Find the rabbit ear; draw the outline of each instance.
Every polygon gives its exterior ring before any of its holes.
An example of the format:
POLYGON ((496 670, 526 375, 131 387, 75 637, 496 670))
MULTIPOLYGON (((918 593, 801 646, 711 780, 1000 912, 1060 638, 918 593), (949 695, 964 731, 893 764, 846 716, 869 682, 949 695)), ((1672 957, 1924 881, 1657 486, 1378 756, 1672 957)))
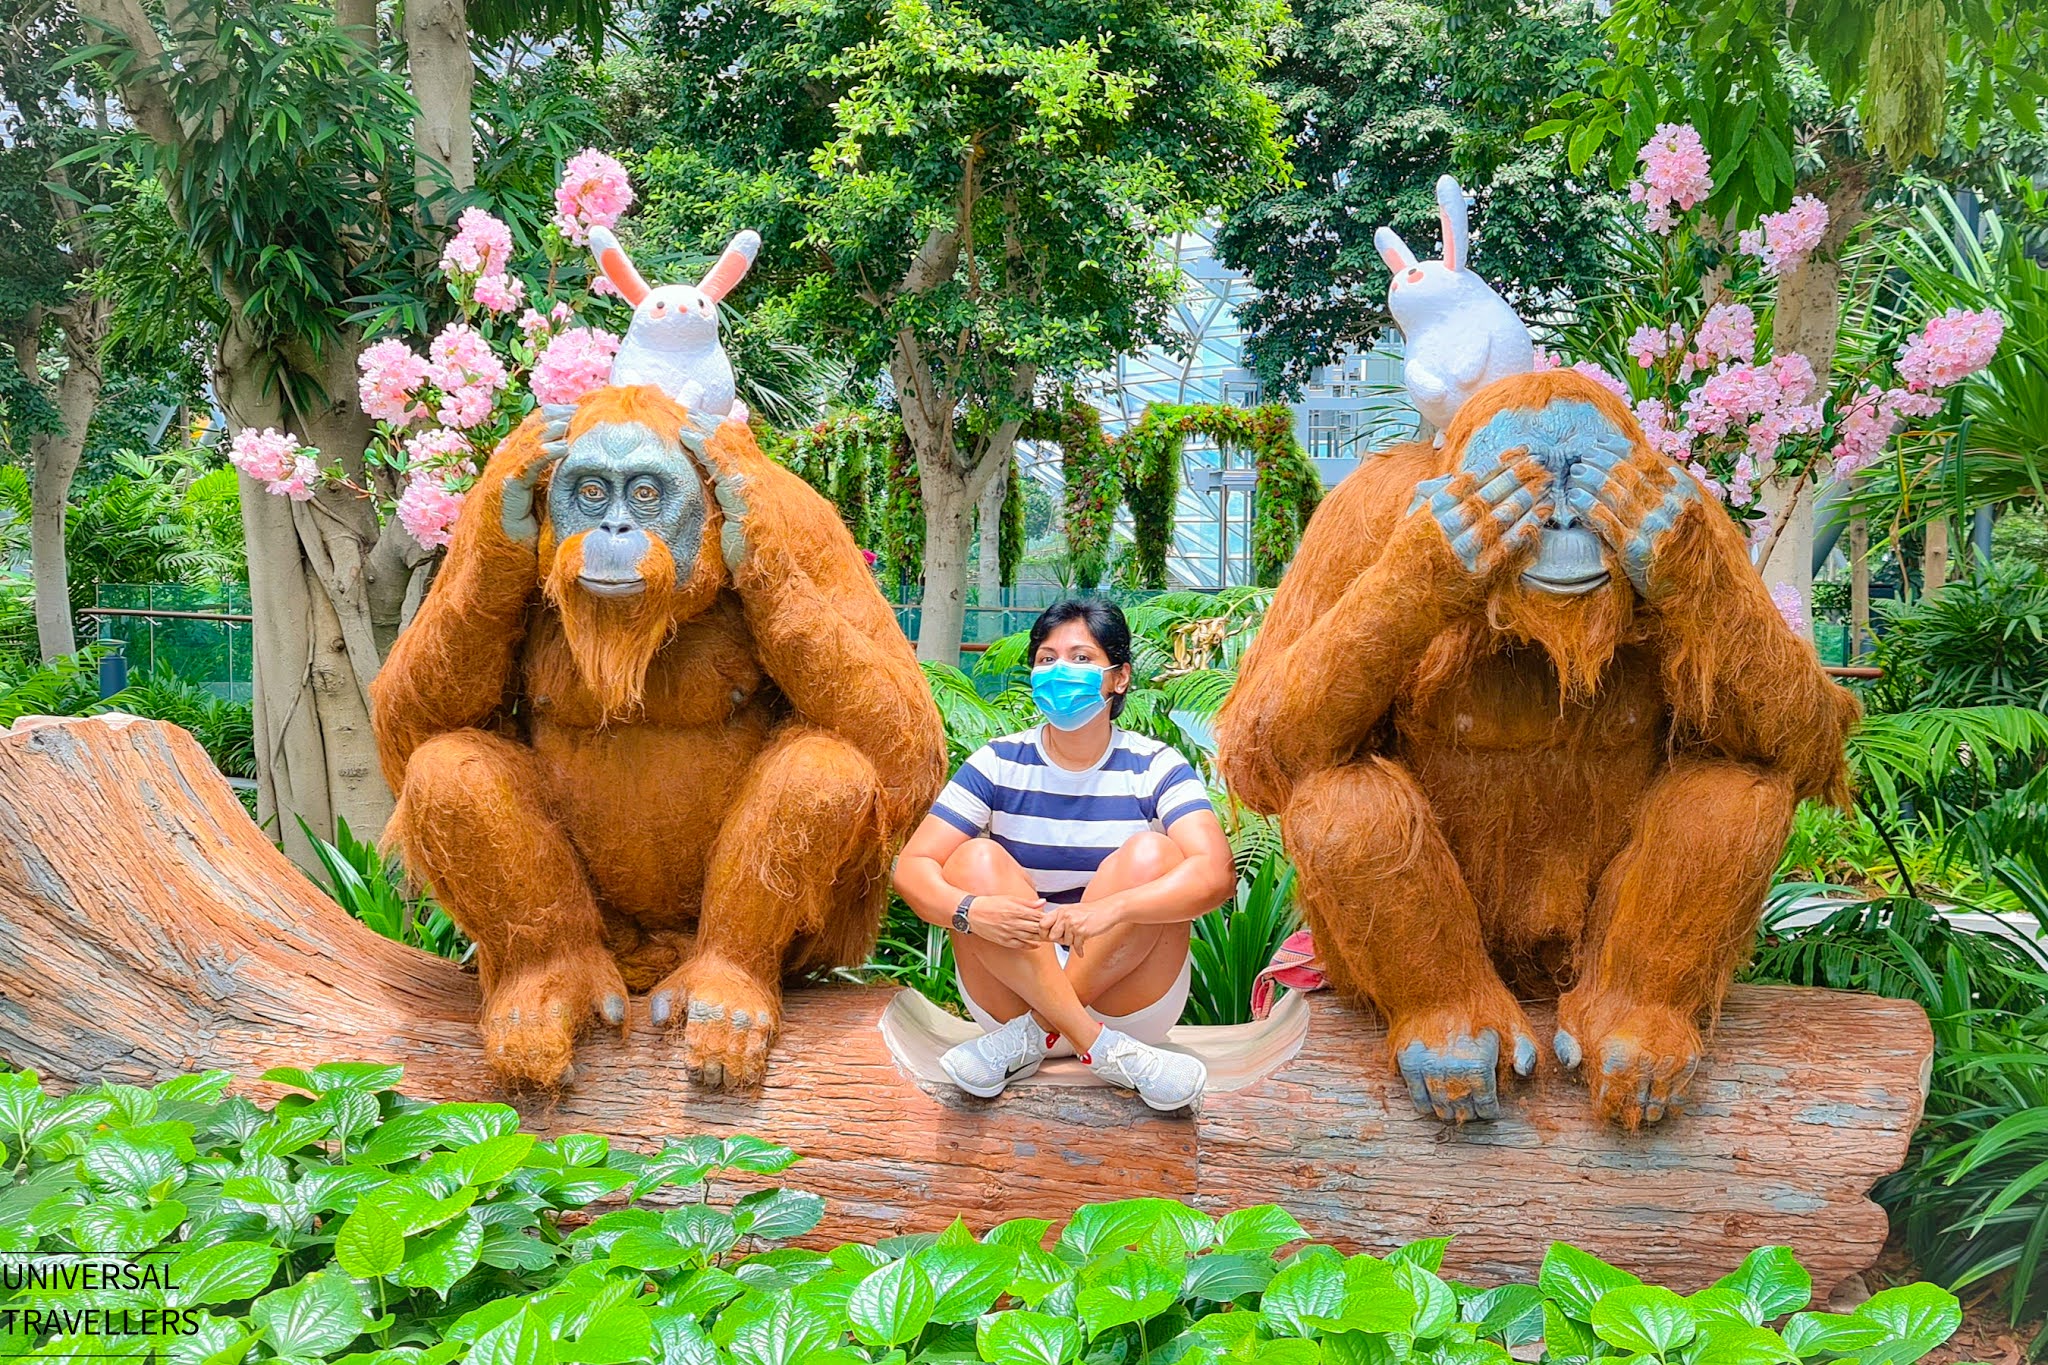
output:
POLYGON ((1449 270, 1456 271, 1466 267, 1469 241, 1467 196, 1451 175, 1442 175, 1437 183, 1436 192, 1439 207, 1443 241, 1443 262, 1449 270))
POLYGON ((737 234, 698 286, 701 292, 714 301, 722 300, 743 278, 757 255, 761 242, 759 234, 749 229, 737 234))
POLYGON ((1416 265, 1415 255, 1391 227, 1383 226, 1377 230, 1374 240, 1377 251, 1390 270, 1397 274, 1416 265))
POLYGON ((608 228, 599 225, 589 228, 588 242, 599 269, 618 291, 627 304, 635 307, 648 296, 650 288, 633 265, 615 236, 608 228))

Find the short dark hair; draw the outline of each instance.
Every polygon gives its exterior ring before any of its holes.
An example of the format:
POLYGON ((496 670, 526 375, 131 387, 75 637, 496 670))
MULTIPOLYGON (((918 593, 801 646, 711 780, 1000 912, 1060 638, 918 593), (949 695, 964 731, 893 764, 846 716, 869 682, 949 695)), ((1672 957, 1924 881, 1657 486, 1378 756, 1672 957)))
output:
MULTIPOLYGON (((1112 667, 1127 665, 1132 662, 1131 633, 1127 619, 1115 603, 1104 598, 1092 596, 1066 599, 1050 605, 1039 615, 1030 629, 1025 661, 1028 667, 1035 662, 1038 649, 1052 630, 1077 619, 1084 624, 1112 667)), ((1128 692, 1118 692, 1110 700, 1110 713, 1113 719, 1121 714, 1128 692)))

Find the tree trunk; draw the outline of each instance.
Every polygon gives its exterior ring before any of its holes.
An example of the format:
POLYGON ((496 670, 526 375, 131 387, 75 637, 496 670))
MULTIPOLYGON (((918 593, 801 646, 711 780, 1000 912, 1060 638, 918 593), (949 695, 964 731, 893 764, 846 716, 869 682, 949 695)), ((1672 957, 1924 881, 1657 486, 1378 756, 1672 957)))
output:
MULTIPOLYGON (((77 647, 68 573, 66 518, 69 491, 81 458, 103 385, 102 353, 112 308, 106 299, 82 294, 56 314, 66 365, 53 397, 60 429, 35 435, 30 443, 33 484, 31 499, 31 562, 39 652, 45 661, 74 652, 77 647)), ((16 353, 29 367, 27 378, 40 385, 33 349, 26 356, 16 353)))
POLYGON ((472 105, 474 66, 470 51, 466 0, 408 0, 403 9, 403 34, 407 49, 409 79, 418 110, 414 125, 416 188, 424 221, 445 222, 453 217, 447 201, 473 188, 475 180, 472 105))
MULTIPOLYGON (((704 1092, 687 1081, 678 1048, 633 1004, 626 1030, 595 1029, 579 1045, 574 1089, 521 1103, 539 1133, 598 1132, 642 1150, 683 1134, 757 1134, 809 1157, 788 1182, 823 1195, 827 1214, 809 1244, 941 1230, 959 1216, 977 1230, 1009 1217, 1067 1218, 1078 1205, 1136 1196, 1175 1197, 1212 1212, 1270 1202, 1287 1207, 1316 1239, 1374 1253, 1420 1237, 1453 1235, 1446 1272, 1467 1281, 1533 1280, 1550 1239, 1561 1239, 1682 1292, 1705 1287, 1761 1244, 1791 1246, 1821 1295, 1877 1258, 1888 1226, 1868 1190, 1903 1161, 1922 1107, 1932 1034, 1914 1003, 1825 990, 1736 985, 1730 992, 1692 1084, 1693 1108, 1644 1134, 1622 1133, 1594 1119, 1582 1084, 1549 1066, 1514 1087, 1502 1120, 1453 1129, 1415 1115, 1374 1017, 1323 994, 1289 997, 1263 1024, 1174 1030, 1172 1043, 1207 1058, 1212 1083, 1197 1117, 1155 1115, 1070 1060, 1052 1062, 992 1105, 963 1097, 938 1071, 937 1055, 973 1028, 910 993, 843 987, 792 988, 764 1087, 753 1093, 704 1092)), ((497 1101, 481 1057, 476 977, 453 964, 381 938, 350 918, 279 857, 187 734, 156 721, 102 717, 22 724, 0 736, 0 1056, 60 1087, 109 1080, 146 1085, 191 1069, 228 1068, 249 1088, 265 1068, 341 1059, 404 1064, 404 1092, 427 1101, 497 1101)), ((1550 1036, 1553 1007, 1530 1006, 1539 1036, 1550 1036)))
POLYGON ((1847 661, 1853 664, 1865 654, 1870 643, 1870 576, 1868 523, 1862 515, 1852 517, 1849 527, 1851 583, 1850 623, 1847 661))
MULTIPOLYGON (((1851 231, 1864 217, 1863 203, 1867 190, 1861 168, 1852 166, 1833 172, 1834 180, 1823 194, 1830 221, 1821 241, 1807 260, 1780 280, 1771 332, 1774 355, 1800 354, 1810 362, 1820 393, 1828 390, 1839 335, 1842 273, 1839 254, 1851 231)), ((1760 567, 1767 585, 1789 584, 1797 591, 1809 623, 1812 619, 1813 494, 1819 490, 1811 477, 1795 490, 1776 480, 1764 489, 1764 501, 1780 528, 1768 559, 1760 567)))
POLYGON ((978 602, 983 608, 1001 604, 1001 539, 1004 505, 1012 472, 1011 461, 1004 461, 992 474, 977 503, 978 602))
MULTIPOLYGON (((380 529, 366 500, 348 490, 323 487, 305 504, 274 495, 244 475, 240 490, 252 612, 253 716, 258 763, 258 816, 301 867, 318 867, 300 821, 319 837, 332 839, 340 818, 359 839, 379 838, 394 803, 376 758, 366 690, 395 634, 406 588, 407 571, 398 552, 396 524, 380 529)), ((304 412, 287 403, 277 356, 253 341, 247 325, 233 317, 223 331, 215 366, 215 389, 234 429, 278 427, 321 451, 321 462, 361 480, 369 426, 356 401, 354 345, 330 344, 310 377, 328 396, 304 412)))
POLYGON ((966 560, 972 510, 976 502, 973 474, 947 466, 933 468, 920 459, 920 484, 925 514, 924 570, 917 649, 919 659, 958 664, 964 635, 966 560))
POLYGON ((1921 590, 1923 599, 1930 600, 1938 596, 1947 579, 1949 556, 1949 526, 1945 517, 1939 517, 1926 523, 1922 563, 1922 579, 1921 590))

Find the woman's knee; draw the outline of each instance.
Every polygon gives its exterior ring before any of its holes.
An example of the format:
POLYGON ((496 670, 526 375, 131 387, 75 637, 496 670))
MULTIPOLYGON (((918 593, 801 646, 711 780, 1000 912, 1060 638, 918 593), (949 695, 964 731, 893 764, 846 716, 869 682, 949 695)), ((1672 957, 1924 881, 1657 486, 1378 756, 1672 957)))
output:
POLYGON ((1028 882, 1016 861, 991 838, 977 837, 967 840, 947 858, 942 867, 943 875, 949 884, 978 895, 1018 894, 1020 881, 1028 882))

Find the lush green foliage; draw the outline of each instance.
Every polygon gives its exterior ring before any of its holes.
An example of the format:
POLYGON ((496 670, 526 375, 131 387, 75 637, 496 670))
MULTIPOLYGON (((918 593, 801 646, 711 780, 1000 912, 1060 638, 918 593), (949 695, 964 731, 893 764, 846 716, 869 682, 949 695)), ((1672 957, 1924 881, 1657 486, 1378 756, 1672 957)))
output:
POLYGON ((1617 200, 1589 178, 1570 174, 1558 149, 1522 141, 1533 113, 1579 83, 1576 66, 1600 50, 1591 10, 1569 3, 1485 7, 1420 0, 1304 0, 1278 42, 1279 60, 1264 81, 1281 110, 1297 182, 1270 191, 1227 217, 1216 240, 1219 258, 1247 274, 1258 293, 1239 308, 1250 364, 1274 397, 1296 394, 1313 367, 1374 343, 1391 322, 1386 306, 1388 277, 1371 240, 1378 226, 1391 223, 1426 260, 1440 234, 1432 188, 1440 173, 1453 172, 1476 199, 1476 268, 1527 316, 1540 317, 1602 284, 1611 266, 1604 245, 1617 200))
POLYGON ((1893 712, 1917 708, 2000 704, 2048 711, 2048 570, 2027 566, 2009 569, 1990 567, 1971 577, 1945 586, 1939 594, 1904 604, 1893 601, 1872 604, 1883 625, 1873 660, 1885 673, 1870 693, 1876 707, 1893 712))
POLYGON ((345 911, 384 937, 451 959, 467 960, 474 948, 430 894, 408 895, 405 870, 397 856, 385 857, 373 844, 356 838, 345 820, 337 818, 335 841, 322 840, 302 819, 300 824, 325 874, 327 891, 345 911))
MULTIPOLYGON (((331 1359, 342 1365, 619 1365, 775 1365, 990 1361, 1002 1364, 1417 1361, 1437 1365, 1509 1365, 1509 1348, 1546 1340, 1545 1360, 1639 1359, 1682 1365, 1840 1360, 1909 1365, 1946 1340, 1961 1320, 1954 1296, 1927 1284, 1885 1290, 1847 1316, 1809 1310, 1811 1280, 1784 1248, 1762 1248, 1713 1288, 1682 1298, 1561 1243, 1551 1245, 1536 1283, 1479 1290, 1440 1276, 1447 1239, 1424 1240, 1375 1258, 1312 1244, 1287 1212, 1270 1205, 1215 1216, 1166 1199, 1136 1199, 1078 1209, 1056 1235, 1049 1220, 1012 1220, 976 1237, 966 1226, 825 1252, 774 1248, 820 1222, 824 1200, 782 1187, 722 1197, 788 1169, 796 1154, 752 1139, 693 1137, 641 1154, 588 1134, 537 1141, 504 1104, 421 1104, 397 1094, 398 1067, 334 1064, 266 1073, 295 1092, 270 1110, 226 1093, 226 1072, 178 1078, 148 1090, 111 1083, 52 1098, 30 1073, 0 1073, 1 1245, 7 1252, 159 1258, 178 1287, 160 1296, 191 1331, 164 1339, 79 1334, 38 1353, 54 1357, 166 1347, 176 1365, 331 1359)), ((107 1291, 52 1289, 11 1294, 6 1307, 115 1307, 107 1291)), ((5 1343, 16 1353, 42 1344, 18 1326, 5 1343)))
POLYGON ((1250 1022, 1252 993, 1257 975, 1269 965, 1289 934, 1299 927, 1299 914, 1294 901, 1294 868, 1279 851, 1267 850, 1249 878, 1240 878, 1236 899, 1194 921, 1190 951, 1193 986, 1181 1022, 1202 1025, 1230 1025, 1250 1022))

